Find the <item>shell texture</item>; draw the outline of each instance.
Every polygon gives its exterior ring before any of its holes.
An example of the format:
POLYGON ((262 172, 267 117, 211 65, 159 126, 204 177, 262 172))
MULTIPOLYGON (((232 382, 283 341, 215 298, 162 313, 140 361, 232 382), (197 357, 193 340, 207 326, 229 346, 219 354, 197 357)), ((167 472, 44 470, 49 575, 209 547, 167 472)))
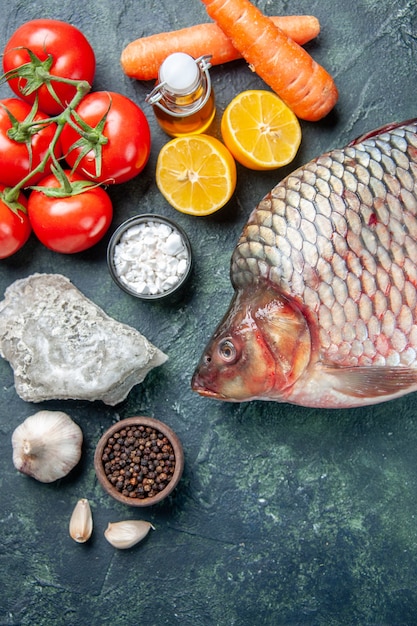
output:
POLYGON ((8 361, 13 368, 16 393, 24 400, 34 402, 55 399, 101 400, 112 407, 125 399, 133 387, 143 381, 149 371, 165 362, 168 357, 135 329, 112 318, 77 289, 66 277, 59 274, 33 274, 26 278, 15 281, 6 290, 4 300, 0 302, 0 355, 8 361))
POLYGON ((231 279, 236 290, 241 290, 262 278, 272 281, 281 291, 294 297, 313 317, 317 326, 317 341, 321 359, 342 366, 416 366, 417 345, 417 125, 414 121, 368 137, 343 149, 331 151, 313 160, 284 179, 265 197, 251 215, 234 252, 231 264, 231 279))

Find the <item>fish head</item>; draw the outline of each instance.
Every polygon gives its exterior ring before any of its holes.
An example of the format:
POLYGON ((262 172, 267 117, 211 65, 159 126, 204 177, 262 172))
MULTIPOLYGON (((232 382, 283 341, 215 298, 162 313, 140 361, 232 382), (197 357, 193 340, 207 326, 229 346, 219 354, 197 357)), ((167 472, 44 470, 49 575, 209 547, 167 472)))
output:
POLYGON ((192 378, 191 386, 193 390, 203 396, 215 398, 220 400, 240 402, 256 399, 266 399, 283 400, 308 366, 311 354, 311 341, 308 323, 301 310, 294 301, 278 292, 276 288, 268 282, 254 284, 236 291, 229 308, 210 340, 199 362, 192 378))

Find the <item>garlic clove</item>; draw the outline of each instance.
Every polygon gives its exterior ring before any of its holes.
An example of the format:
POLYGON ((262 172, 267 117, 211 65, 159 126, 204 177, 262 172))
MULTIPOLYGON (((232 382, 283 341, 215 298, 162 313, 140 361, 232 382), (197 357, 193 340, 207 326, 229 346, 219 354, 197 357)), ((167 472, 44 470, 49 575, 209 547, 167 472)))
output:
POLYGON ((52 482, 67 475, 80 460, 83 435, 80 428, 66 413, 59 411, 39 411, 28 418, 14 430, 12 435, 13 457, 13 463, 17 470, 34 478, 41 482, 47 483, 52 482))
POLYGON ((78 543, 85 543, 91 536, 93 528, 93 522, 91 509, 88 499, 82 498, 77 503, 70 518, 69 529, 69 533, 72 539, 78 543))
POLYGON ((125 549, 130 548, 144 539, 147 535, 150 529, 156 530, 155 529, 152 524, 146 521, 138 520, 127 520, 113 523, 109 523, 104 535, 108 542, 114 547, 120 549, 125 549))

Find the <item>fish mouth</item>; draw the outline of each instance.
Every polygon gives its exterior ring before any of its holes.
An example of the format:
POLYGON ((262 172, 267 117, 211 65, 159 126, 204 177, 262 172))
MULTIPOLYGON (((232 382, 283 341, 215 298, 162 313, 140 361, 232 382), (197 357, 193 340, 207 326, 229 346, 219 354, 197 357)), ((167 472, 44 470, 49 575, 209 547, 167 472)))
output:
POLYGON ((192 379, 191 389, 199 395, 199 396, 213 399, 225 402, 236 402, 239 401, 218 392, 207 388, 207 387, 193 380, 192 379))
POLYGON ((202 381, 197 372, 193 377, 191 383, 191 389, 198 394, 203 397, 218 399, 224 399, 222 395, 215 391, 207 388, 206 384, 202 381))
POLYGON ((200 396, 205 397, 217 399, 224 399, 221 395, 216 392, 203 388, 198 388, 194 386, 192 386, 192 390, 199 394, 200 396))

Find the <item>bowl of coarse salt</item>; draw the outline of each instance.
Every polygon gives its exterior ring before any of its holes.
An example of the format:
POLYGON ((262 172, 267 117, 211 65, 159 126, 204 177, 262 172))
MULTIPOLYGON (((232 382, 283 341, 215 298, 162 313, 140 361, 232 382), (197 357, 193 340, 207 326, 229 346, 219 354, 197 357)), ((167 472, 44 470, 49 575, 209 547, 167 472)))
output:
POLYGON ((170 296, 182 289, 190 275, 192 267, 192 254, 191 245, 187 235, 180 227, 168 218, 152 214, 143 214, 129 219, 120 225, 113 234, 109 242, 107 252, 107 260, 110 273, 116 284, 128 294, 144 300, 159 300, 170 296))

